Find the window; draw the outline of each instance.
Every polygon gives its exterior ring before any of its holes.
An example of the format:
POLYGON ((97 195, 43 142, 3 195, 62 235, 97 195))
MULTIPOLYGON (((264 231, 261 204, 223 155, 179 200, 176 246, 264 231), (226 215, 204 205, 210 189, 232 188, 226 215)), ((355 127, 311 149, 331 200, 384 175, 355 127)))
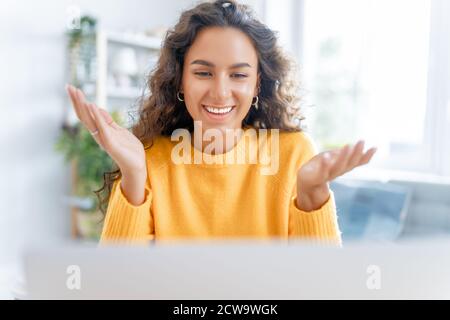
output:
POLYGON ((350 0, 333 1, 325 0, 304 0, 304 12, 303 81, 307 89, 307 100, 311 107, 307 112, 311 119, 309 123, 312 134, 324 149, 336 147, 363 137, 369 144, 378 146, 378 153, 373 163, 384 168, 423 171, 430 169, 430 159, 426 151, 425 124, 427 101, 427 79, 429 64, 430 0, 398 0, 394 1, 350 0))
POLYGON ((289 53, 293 53, 300 65, 303 104, 309 130, 322 149, 332 148, 364 138, 369 145, 376 145, 379 150, 370 167, 450 176, 450 58, 450 1, 444 0, 284 0, 281 7, 278 0, 264 0, 265 5, 264 18, 269 27, 278 32, 281 43, 289 53))

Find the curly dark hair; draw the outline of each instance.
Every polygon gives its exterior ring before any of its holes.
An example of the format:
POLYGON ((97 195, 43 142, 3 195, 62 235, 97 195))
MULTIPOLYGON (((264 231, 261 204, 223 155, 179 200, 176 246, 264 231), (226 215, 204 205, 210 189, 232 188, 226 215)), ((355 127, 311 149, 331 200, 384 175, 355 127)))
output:
MULTIPOLYGON (((170 136, 175 129, 183 128, 193 131, 193 120, 183 102, 178 101, 176 94, 180 90, 183 70, 184 58, 187 51, 195 40, 198 33, 202 30, 209 27, 231 27, 242 31, 250 38, 256 50, 258 59, 258 72, 260 76, 259 101, 259 109, 251 108, 242 123, 243 127, 250 126, 254 128, 277 129, 284 131, 301 131, 299 123, 303 118, 300 113, 299 100, 299 94, 294 60, 285 54, 277 42, 277 34, 257 19, 253 10, 249 7, 231 0, 218 0, 211 2, 201 2, 193 8, 182 12, 178 23, 166 33, 162 46, 160 56, 155 68, 150 73, 147 84, 150 93, 148 97, 142 97, 137 112, 137 121, 131 128, 132 133, 141 141, 146 149, 152 146, 154 138, 158 136, 170 136)), ((100 209, 105 215, 111 191, 114 181, 121 177, 120 169, 115 165, 115 171, 104 173, 104 183, 101 189, 94 191, 99 199, 100 209), (106 196, 102 198, 101 193, 106 190, 106 196)))

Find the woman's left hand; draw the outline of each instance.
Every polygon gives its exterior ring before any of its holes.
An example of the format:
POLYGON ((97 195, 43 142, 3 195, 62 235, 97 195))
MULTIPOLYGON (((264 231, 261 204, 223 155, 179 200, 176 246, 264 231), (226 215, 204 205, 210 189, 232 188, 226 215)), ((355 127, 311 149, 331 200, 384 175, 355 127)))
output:
POLYGON ((346 145, 342 148, 317 154, 300 168, 297 174, 297 207, 303 211, 311 211, 319 209, 328 199, 330 195, 328 185, 329 182, 359 166, 367 164, 376 152, 376 148, 372 148, 364 153, 364 141, 360 141, 353 146, 346 145))

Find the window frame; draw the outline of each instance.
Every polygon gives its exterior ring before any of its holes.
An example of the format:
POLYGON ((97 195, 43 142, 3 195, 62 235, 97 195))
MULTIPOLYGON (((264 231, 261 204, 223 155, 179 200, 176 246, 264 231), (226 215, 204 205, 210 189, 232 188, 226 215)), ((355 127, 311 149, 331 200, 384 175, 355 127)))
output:
POLYGON ((430 155, 431 171, 438 175, 450 176, 450 132, 449 128, 450 124, 450 64, 449 60, 450 52, 450 41, 442 41, 442 39, 450 39, 450 2, 445 0, 431 0, 431 18, 429 52, 428 85, 427 92, 427 100, 425 126, 425 144, 427 148, 426 152, 430 155))

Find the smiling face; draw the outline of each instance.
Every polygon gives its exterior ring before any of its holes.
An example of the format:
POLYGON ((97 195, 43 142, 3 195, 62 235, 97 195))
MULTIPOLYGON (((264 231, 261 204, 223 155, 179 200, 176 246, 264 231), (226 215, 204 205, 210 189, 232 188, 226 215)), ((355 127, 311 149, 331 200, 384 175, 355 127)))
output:
POLYGON ((246 34, 239 30, 232 28, 209 27, 199 32, 194 42, 185 55, 182 79, 182 87, 180 91, 184 94, 184 98, 187 109, 194 121, 201 121, 203 130, 213 128, 222 129, 237 129, 242 127, 242 122, 248 113, 253 99, 258 93, 258 60, 256 51, 250 39, 246 34))

